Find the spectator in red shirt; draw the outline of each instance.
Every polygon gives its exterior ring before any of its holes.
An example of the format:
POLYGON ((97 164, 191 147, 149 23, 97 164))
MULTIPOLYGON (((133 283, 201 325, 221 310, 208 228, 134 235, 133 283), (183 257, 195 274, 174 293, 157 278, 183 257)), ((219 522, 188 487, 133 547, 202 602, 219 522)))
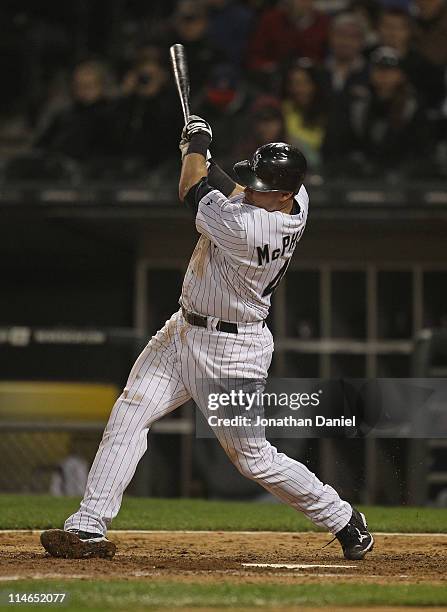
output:
POLYGON ((314 0, 286 0, 278 6, 268 9, 263 13, 255 30, 250 44, 247 59, 247 64, 249 68, 257 71, 272 72, 276 70, 279 65, 291 57, 307 57, 318 62, 322 60, 325 55, 328 35, 329 17, 314 8, 314 0))

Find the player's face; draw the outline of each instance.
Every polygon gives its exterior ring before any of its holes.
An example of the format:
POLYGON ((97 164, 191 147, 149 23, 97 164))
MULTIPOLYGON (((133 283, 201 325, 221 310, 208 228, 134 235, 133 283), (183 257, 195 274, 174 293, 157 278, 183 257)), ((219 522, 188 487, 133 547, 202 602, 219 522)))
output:
POLYGON ((245 195, 244 200, 248 204, 262 208, 270 212, 281 210, 286 206, 287 202, 294 195, 290 192, 278 192, 270 191, 264 192, 260 191, 256 191, 248 187, 243 190, 245 195))

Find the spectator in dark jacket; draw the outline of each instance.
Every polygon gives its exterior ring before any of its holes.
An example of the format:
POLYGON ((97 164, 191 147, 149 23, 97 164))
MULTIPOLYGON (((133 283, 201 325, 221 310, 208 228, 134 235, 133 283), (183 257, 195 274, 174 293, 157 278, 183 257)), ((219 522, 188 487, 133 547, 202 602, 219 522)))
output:
POLYGON ((427 60, 422 54, 412 47, 412 20, 409 14, 403 10, 390 7, 382 12, 379 20, 378 31, 380 45, 394 48, 399 55, 404 69, 410 81, 430 107, 438 106, 445 96, 444 81, 444 73, 445 67, 436 66, 427 60))
POLYGON ((179 0, 171 20, 170 28, 161 41, 167 48, 176 43, 180 43, 184 46, 188 60, 189 72, 192 92, 197 92, 205 83, 213 67, 223 59, 223 55, 217 50, 209 36, 209 22, 207 6, 204 0, 179 0))
POLYGON ((41 133, 37 135, 34 145, 37 148, 66 155, 79 160, 106 155, 110 149, 110 117, 111 107, 106 95, 107 72, 103 64, 97 61, 85 61, 77 65, 72 74, 71 89, 72 102, 65 108, 52 117, 41 133))
POLYGON ((307 57, 316 61, 321 61, 324 57, 326 52, 329 23, 328 16, 318 11, 314 5, 314 0, 286 0, 284 3, 266 10, 261 16, 252 38, 248 52, 247 63, 249 68, 259 71, 273 72, 277 69, 279 64, 292 57, 307 57))
POLYGON ((178 144, 178 140, 182 127, 181 109, 166 68, 153 54, 147 57, 141 57, 134 69, 126 77, 126 89, 128 94, 117 101, 114 113, 114 153, 119 156, 139 158, 144 159, 148 171, 161 164, 175 157, 178 144))
POLYGON ((363 54, 365 43, 365 35, 363 23, 355 13, 341 13, 333 19, 330 30, 329 41, 329 54, 324 66, 324 77, 327 84, 327 92, 332 96, 346 93, 358 85, 366 85, 368 78, 367 62, 363 54))
POLYGON ((409 83, 396 52, 392 48, 380 47, 371 56, 371 66, 369 87, 360 92, 347 103, 344 120, 339 116, 336 124, 329 124, 324 149, 325 161, 334 162, 338 170, 349 170, 357 176, 363 172, 366 175, 411 171, 429 152, 429 141, 424 113, 416 94, 409 83))

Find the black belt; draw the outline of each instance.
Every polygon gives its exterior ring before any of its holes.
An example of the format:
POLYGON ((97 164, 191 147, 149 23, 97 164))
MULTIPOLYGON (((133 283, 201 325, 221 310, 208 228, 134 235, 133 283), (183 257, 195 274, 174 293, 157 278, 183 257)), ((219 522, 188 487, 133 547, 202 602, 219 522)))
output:
MULTIPOLYGON (((207 317, 196 314, 188 311, 182 307, 182 314, 186 321, 192 325, 207 328, 207 317)), ((237 324, 223 321, 219 320, 216 326, 216 330, 228 333, 238 334, 238 329, 237 324)))
MULTIPOLYGON (((192 325, 207 328, 207 317, 196 314, 188 311, 182 306, 182 314, 186 321, 192 325)), ((238 328, 237 324, 223 321, 219 320, 216 326, 216 330, 228 333, 238 334, 238 328)), ((265 326, 265 322, 263 322, 263 327, 265 326)))

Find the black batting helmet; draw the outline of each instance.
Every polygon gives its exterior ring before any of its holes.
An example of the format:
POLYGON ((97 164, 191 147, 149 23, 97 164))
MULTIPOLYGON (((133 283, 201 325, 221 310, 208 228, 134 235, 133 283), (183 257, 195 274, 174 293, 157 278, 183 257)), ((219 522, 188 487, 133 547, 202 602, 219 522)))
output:
POLYGON ((285 143, 277 142, 264 145, 256 150, 251 161, 247 160, 241 161, 234 165, 234 171, 240 183, 256 191, 267 191, 298 192, 303 182, 307 166, 305 157, 298 149, 285 143))

